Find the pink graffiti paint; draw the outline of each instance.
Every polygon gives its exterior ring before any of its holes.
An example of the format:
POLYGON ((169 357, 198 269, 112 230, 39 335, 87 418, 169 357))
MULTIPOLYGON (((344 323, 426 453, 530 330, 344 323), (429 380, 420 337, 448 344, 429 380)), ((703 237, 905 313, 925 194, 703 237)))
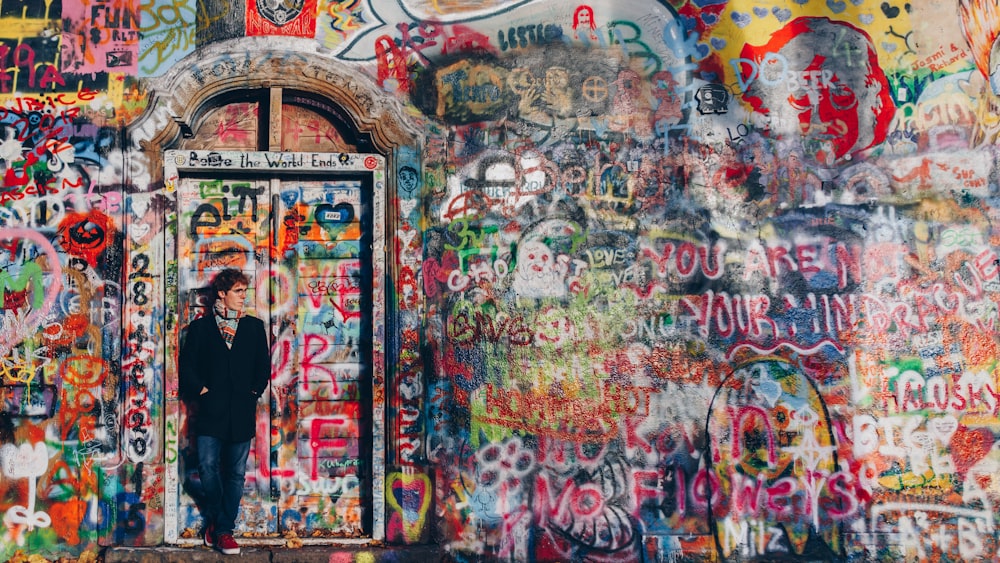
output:
POLYGON ((21 228, 1 228, 0 233, 0 240, 7 239, 24 239, 34 244, 41 250, 41 254, 35 261, 42 264, 51 271, 51 285, 46 289, 41 307, 32 309, 24 318, 17 331, 12 332, 4 331, 0 336, 0 355, 5 355, 15 346, 25 338, 35 333, 45 317, 51 309, 62 286, 62 272, 58 253, 46 237, 37 231, 21 228))

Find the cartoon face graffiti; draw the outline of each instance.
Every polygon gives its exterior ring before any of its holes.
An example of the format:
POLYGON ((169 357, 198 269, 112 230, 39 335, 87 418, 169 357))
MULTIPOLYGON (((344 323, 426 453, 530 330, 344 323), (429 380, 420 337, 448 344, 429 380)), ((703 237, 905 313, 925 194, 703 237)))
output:
POLYGON ((540 277, 550 272, 553 264, 553 255, 551 249, 541 241, 529 241, 520 248, 518 254, 518 264, 524 268, 528 276, 533 277, 540 277))
POLYGON ((597 41, 598 37, 596 33, 596 25, 593 8, 587 5, 579 5, 574 11, 572 28, 576 39, 586 42, 597 41))
POLYGON ((519 296, 539 298, 544 297, 557 297, 565 294, 565 285, 559 272, 556 268, 556 256, 550 247, 544 242, 540 240, 528 240, 519 247, 517 254, 517 263, 512 282, 512 287, 519 296))
POLYGON ((593 9, 587 5, 580 5, 575 9, 573 17, 573 29, 575 31, 581 28, 592 30, 596 29, 593 9))
POLYGON ((415 168, 408 166, 404 166, 399 169, 397 176, 399 189, 409 196, 411 196, 416 188, 419 180, 418 172, 415 168))
POLYGON ((829 163, 872 147, 884 141, 895 110, 887 78, 879 66, 872 41, 865 32, 849 24, 818 17, 802 17, 792 21, 773 35, 768 43, 760 46, 745 45, 739 61, 741 80, 746 86, 744 98, 755 110, 769 117, 769 127, 772 133, 785 137, 799 136, 816 151, 817 160, 829 163))

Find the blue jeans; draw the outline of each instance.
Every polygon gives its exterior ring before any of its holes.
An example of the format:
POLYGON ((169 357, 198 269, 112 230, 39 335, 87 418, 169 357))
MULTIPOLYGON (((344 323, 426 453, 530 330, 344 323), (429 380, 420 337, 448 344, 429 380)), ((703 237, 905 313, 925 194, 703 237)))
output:
POLYGON ((215 534, 233 533, 242 497, 247 463, 251 442, 231 442, 210 436, 198 435, 197 440, 200 479, 205 497, 204 502, 204 518, 207 525, 214 525, 215 534))

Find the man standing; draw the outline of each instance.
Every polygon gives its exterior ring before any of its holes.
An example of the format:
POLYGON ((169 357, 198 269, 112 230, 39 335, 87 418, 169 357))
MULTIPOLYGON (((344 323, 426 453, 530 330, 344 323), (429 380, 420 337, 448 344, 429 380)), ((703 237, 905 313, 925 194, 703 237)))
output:
POLYGON ((199 472, 204 494, 204 545, 217 548, 225 554, 239 554, 240 548, 233 536, 244 484, 247 459, 255 429, 256 402, 266 388, 270 375, 270 357, 268 340, 263 321, 244 313, 249 278, 237 269, 226 269, 216 274, 211 283, 211 293, 214 300, 213 312, 190 322, 180 356, 180 392, 198 406, 194 427, 199 463, 199 472))

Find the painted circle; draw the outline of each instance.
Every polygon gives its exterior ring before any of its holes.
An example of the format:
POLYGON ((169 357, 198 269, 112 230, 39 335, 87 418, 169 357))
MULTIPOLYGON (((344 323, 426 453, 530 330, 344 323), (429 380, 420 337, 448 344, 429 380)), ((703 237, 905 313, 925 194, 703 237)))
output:
POLYGON ((364 165, 367 169, 371 170, 376 168, 378 164, 378 159, 373 156, 369 156, 364 159, 364 165))
POLYGON ((584 80, 582 91, 584 98, 592 102, 602 102, 608 97, 608 87, 607 83, 602 77, 596 76, 590 76, 584 80))

